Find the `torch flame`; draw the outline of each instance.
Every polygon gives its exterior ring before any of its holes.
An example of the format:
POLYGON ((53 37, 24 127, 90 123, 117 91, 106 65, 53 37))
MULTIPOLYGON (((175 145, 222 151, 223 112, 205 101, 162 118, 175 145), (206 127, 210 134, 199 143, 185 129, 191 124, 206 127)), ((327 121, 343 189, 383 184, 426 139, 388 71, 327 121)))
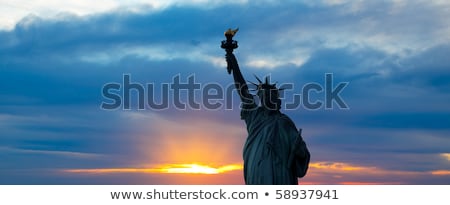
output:
POLYGON ((239 28, 234 29, 234 30, 230 28, 226 31, 225 31, 224 35, 227 36, 228 35, 233 36, 238 32, 239 28))

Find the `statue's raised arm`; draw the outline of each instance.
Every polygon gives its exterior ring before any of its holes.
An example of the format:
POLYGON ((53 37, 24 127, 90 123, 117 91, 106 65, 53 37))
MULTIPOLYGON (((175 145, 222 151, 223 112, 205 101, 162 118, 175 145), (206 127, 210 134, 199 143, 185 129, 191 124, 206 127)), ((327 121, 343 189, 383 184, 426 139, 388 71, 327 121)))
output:
POLYGON ((309 166, 310 154, 305 142, 302 137, 295 124, 288 116, 280 112, 281 102, 279 91, 275 84, 271 84, 267 76, 264 83, 256 76, 259 84, 253 83, 256 87, 257 95, 260 101, 257 107, 252 94, 250 94, 247 84, 241 72, 233 50, 238 47, 237 42, 232 39, 238 30, 229 29, 225 33, 226 40, 222 41, 221 47, 226 50, 226 57, 228 73, 233 75, 234 81, 242 102, 243 103, 240 115, 241 119, 245 121, 248 134, 244 145, 243 154, 244 165, 243 167, 245 183, 255 185, 269 184, 276 185, 294 185, 298 184, 298 179, 305 176, 309 166))
POLYGON ((224 34, 227 40, 222 41, 221 47, 226 50, 226 55, 227 67, 228 73, 233 75, 235 85, 242 102, 248 107, 254 107, 255 105, 253 97, 249 92, 248 87, 244 78, 241 72, 235 56, 233 53, 233 50, 238 47, 237 43, 238 42, 232 39, 238 30, 238 29, 233 30, 229 28, 224 34))

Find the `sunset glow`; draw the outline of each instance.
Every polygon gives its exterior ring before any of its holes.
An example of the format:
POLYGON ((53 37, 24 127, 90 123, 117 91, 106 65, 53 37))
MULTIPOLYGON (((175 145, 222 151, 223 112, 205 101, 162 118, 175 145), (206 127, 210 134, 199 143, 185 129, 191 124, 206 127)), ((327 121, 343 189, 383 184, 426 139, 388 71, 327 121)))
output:
POLYGON ((163 165, 155 166, 155 168, 110 168, 88 169, 70 169, 64 170, 64 172, 73 173, 85 173, 92 174, 115 173, 158 173, 175 174, 173 173, 182 174, 184 173, 189 174, 217 174, 232 171, 238 170, 242 170, 242 165, 234 164, 227 165, 219 167, 212 167, 207 165, 193 164, 171 164, 167 165, 163 165))

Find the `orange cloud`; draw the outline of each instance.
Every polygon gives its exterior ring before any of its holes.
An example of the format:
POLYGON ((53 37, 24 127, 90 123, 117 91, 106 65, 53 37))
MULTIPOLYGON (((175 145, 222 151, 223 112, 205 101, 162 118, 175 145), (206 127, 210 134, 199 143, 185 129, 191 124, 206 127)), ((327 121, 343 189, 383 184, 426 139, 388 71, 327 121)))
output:
POLYGON ((450 175, 450 170, 434 170, 436 171, 431 171, 431 174, 434 175, 442 175, 440 176, 445 175, 450 175))
POLYGON ((363 171, 372 170, 376 168, 374 167, 367 167, 352 165, 347 163, 335 162, 318 162, 314 163, 311 163, 310 166, 311 168, 316 169, 326 170, 335 171, 345 171, 343 172, 352 171, 363 171))
POLYGON ((423 172, 412 171, 394 170, 388 170, 372 166, 363 166, 346 163, 338 162, 317 162, 310 164, 311 172, 328 173, 333 173, 336 178, 341 178, 339 174, 353 173, 354 174, 356 173, 360 175, 417 175, 423 172))

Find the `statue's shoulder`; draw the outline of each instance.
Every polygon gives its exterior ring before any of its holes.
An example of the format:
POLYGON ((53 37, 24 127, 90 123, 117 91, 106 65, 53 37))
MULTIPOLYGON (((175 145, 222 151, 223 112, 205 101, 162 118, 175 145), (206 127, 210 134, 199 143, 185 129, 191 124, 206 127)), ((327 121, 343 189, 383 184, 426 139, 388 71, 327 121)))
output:
POLYGON ((288 127, 292 128, 296 130, 296 126, 295 124, 290 117, 285 114, 280 112, 279 123, 283 125, 283 127, 288 127))
POLYGON ((293 122, 289 116, 285 114, 280 112, 279 114, 279 118, 280 120, 293 122))

